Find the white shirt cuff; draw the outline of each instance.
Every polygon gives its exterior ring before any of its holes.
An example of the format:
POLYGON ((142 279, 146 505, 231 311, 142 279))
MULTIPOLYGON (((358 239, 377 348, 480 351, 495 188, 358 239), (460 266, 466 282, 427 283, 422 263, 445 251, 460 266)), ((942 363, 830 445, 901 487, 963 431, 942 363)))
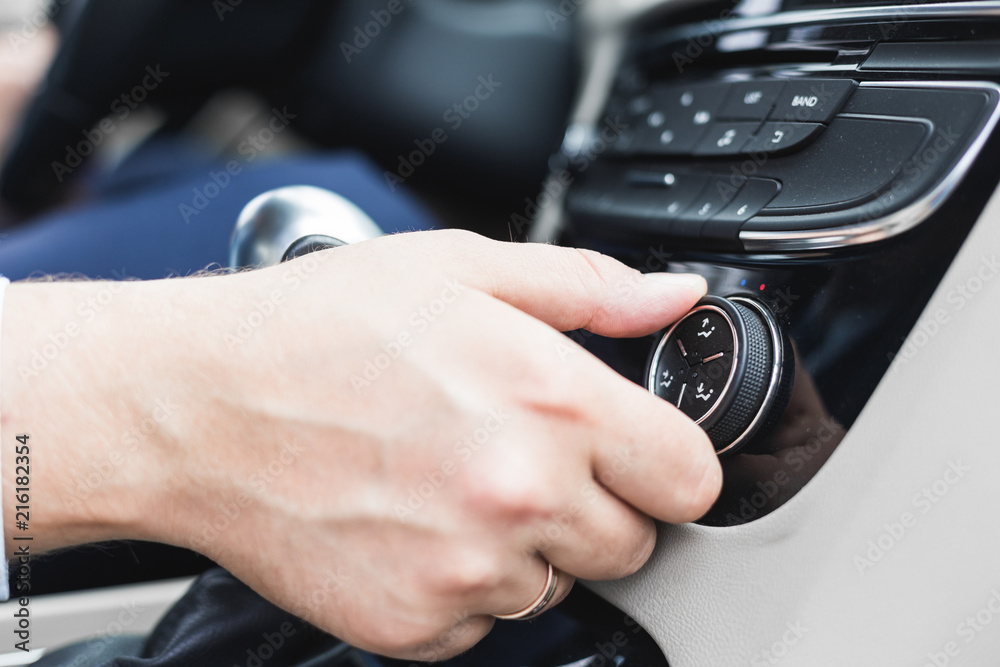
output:
MULTIPOLYGON (((0 577, 0 601, 8 600, 10 595, 9 588, 9 569, 6 551, 6 546, 4 542, 3 549, 4 553, 2 579, 0 577)), ((4 296, 10 281, 6 277, 0 276, 0 332, 2 332, 2 320, 4 296)), ((2 498, 0 498, 0 538, 5 534, 3 528, 4 518, 2 502, 2 498)), ((0 446, 6 446, 6 442, 3 438, 2 432, 0 434, 0 446)), ((2 468, 0 468, 0 473, 2 473, 2 468)), ((2 479, 2 474, 0 474, 0 479, 2 479)))

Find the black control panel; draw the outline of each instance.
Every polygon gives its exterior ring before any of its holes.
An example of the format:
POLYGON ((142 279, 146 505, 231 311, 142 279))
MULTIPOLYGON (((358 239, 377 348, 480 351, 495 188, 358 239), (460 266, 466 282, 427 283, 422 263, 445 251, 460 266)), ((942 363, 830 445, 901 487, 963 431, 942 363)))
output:
POLYGON ((801 75, 784 77, 760 76, 738 79, 653 82, 643 87, 621 84, 606 112, 626 126, 604 156, 578 177, 566 200, 567 222, 581 233, 611 239, 674 238, 696 247, 729 251, 810 251, 888 237, 919 223, 949 192, 949 179, 991 123, 1000 98, 1000 89, 992 83, 873 81, 801 75), (921 202, 936 187, 943 190, 921 202))
POLYGON ((841 107, 856 85, 853 81, 844 79, 793 79, 761 78, 730 83, 708 82, 685 84, 661 84, 625 100, 615 100, 609 113, 623 113, 633 127, 624 132, 612 149, 617 154, 724 156, 761 152, 777 153, 803 146, 818 135, 841 107))
MULTIPOLYGON (((756 520, 786 503, 813 477, 840 443, 882 379, 919 350, 900 349, 998 183, 1000 75, 1000 21, 986 18, 921 21, 919 8, 904 16, 872 9, 858 22, 809 14, 798 25, 789 18, 732 20, 718 33, 704 35, 705 25, 666 27, 640 38, 624 62, 604 112, 623 131, 571 174, 563 208, 562 243, 599 250, 643 271, 692 272, 705 276, 711 296, 667 329, 647 338, 620 340, 570 334, 613 368, 682 411, 706 430, 722 461, 725 482, 719 501, 700 522, 721 527, 756 520), (679 68, 676 58, 692 44, 701 44, 702 53, 679 68)), ((963 300, 956 291, 955 310, 943 316, 959 318, 963 300)))

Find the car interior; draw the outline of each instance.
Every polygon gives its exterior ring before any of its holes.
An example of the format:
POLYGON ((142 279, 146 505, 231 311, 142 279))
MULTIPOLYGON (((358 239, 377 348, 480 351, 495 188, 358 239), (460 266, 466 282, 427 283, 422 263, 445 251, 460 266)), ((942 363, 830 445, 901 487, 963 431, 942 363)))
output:
MULTIPOLYGON (((239 154, 242 131, 275 108, 294 111, 292 130, 274 142, 278 154, 351 151, 376 164, 388 187, 410 190, 443 227, 464 227, 501 240, 548 243, 598 250, 645 272, 701 273, 710 295, 669 328, 644 338, 612 339, 577 331, 566 334, 624 376, 680 409, 706 431, 724 466, 723 495, 694 525, 659 525, 655 554, 637 574, 616 581, 584 582, 550 615, 530 624, 499 623, 494 633, 500 646, 545 646, 534 653, 473 653, 470 664, 542 667, 792 665, 992 665, 1000 654, 1000 623, 991 605, 1000 582, 1000 535, 990 527, 1000 456, 993 416, 999 365, 986 332, 1000 324, 997 253, 1000 249, 1000 1, 892 2, 861 0, 402 0, 394 14, 383 0, 331 3, 314 1, 68 0, 46 14, 61 34, 58 51, 3 153, 0 184, 5 226, 14 229, 86 199, 102 173, 117 171, 130 184, 161 180, 157 171, 129 173, 129 154, 141 146, 176 136, 216 159, 239 154), (48 167, 112 114, 108 104, 158 65, 169 74, 115 136, 57 181, 48 167)), ((33 562, 34 652, 0 654, 0 665, 31 664, 51 648, 101 634, 129 603, 149 609, 128 630, 146 633, 210 562, 194 552, 132 541, 77 549, 33 562)), ((261 191, 232 222, 230 267, 258 266, 377 236, 382 231, 347 200, 314 187, 261 191)), ((8 20, 15 31, 36 8, 25 2, 8 20)), ((0 630, 7 637, 17 628, 11 613, 1 613, 0 630)), ((329 664, 379 664, 357 654, 329 664)))

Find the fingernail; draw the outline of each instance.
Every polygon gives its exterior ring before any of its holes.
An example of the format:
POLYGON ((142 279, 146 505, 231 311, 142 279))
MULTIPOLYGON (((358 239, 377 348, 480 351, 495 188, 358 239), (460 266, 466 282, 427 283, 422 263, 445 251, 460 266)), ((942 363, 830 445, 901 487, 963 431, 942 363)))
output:
POLYGON ((676 287, 680 287, 698 290, 702 292, 707 291, 707 284, 704 278, 697 274, 683 273, 685 274, 673 273, 647 273, 645 277, 655 282, 676 287))

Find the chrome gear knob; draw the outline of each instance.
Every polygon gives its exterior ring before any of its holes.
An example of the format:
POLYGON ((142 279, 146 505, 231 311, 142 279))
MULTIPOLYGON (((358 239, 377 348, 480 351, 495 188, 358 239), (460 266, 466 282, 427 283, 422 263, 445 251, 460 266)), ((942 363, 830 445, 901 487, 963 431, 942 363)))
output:
POLYGON ((382 236, 383 232, 367 214, 342 196, 321 188, 310 186, 288 186, 266 192, 256 197, 245 206, 239 217, 230 241, 229 266, 234 269, 275 265, 288 258, 319 248, 349 244, 382 236))

